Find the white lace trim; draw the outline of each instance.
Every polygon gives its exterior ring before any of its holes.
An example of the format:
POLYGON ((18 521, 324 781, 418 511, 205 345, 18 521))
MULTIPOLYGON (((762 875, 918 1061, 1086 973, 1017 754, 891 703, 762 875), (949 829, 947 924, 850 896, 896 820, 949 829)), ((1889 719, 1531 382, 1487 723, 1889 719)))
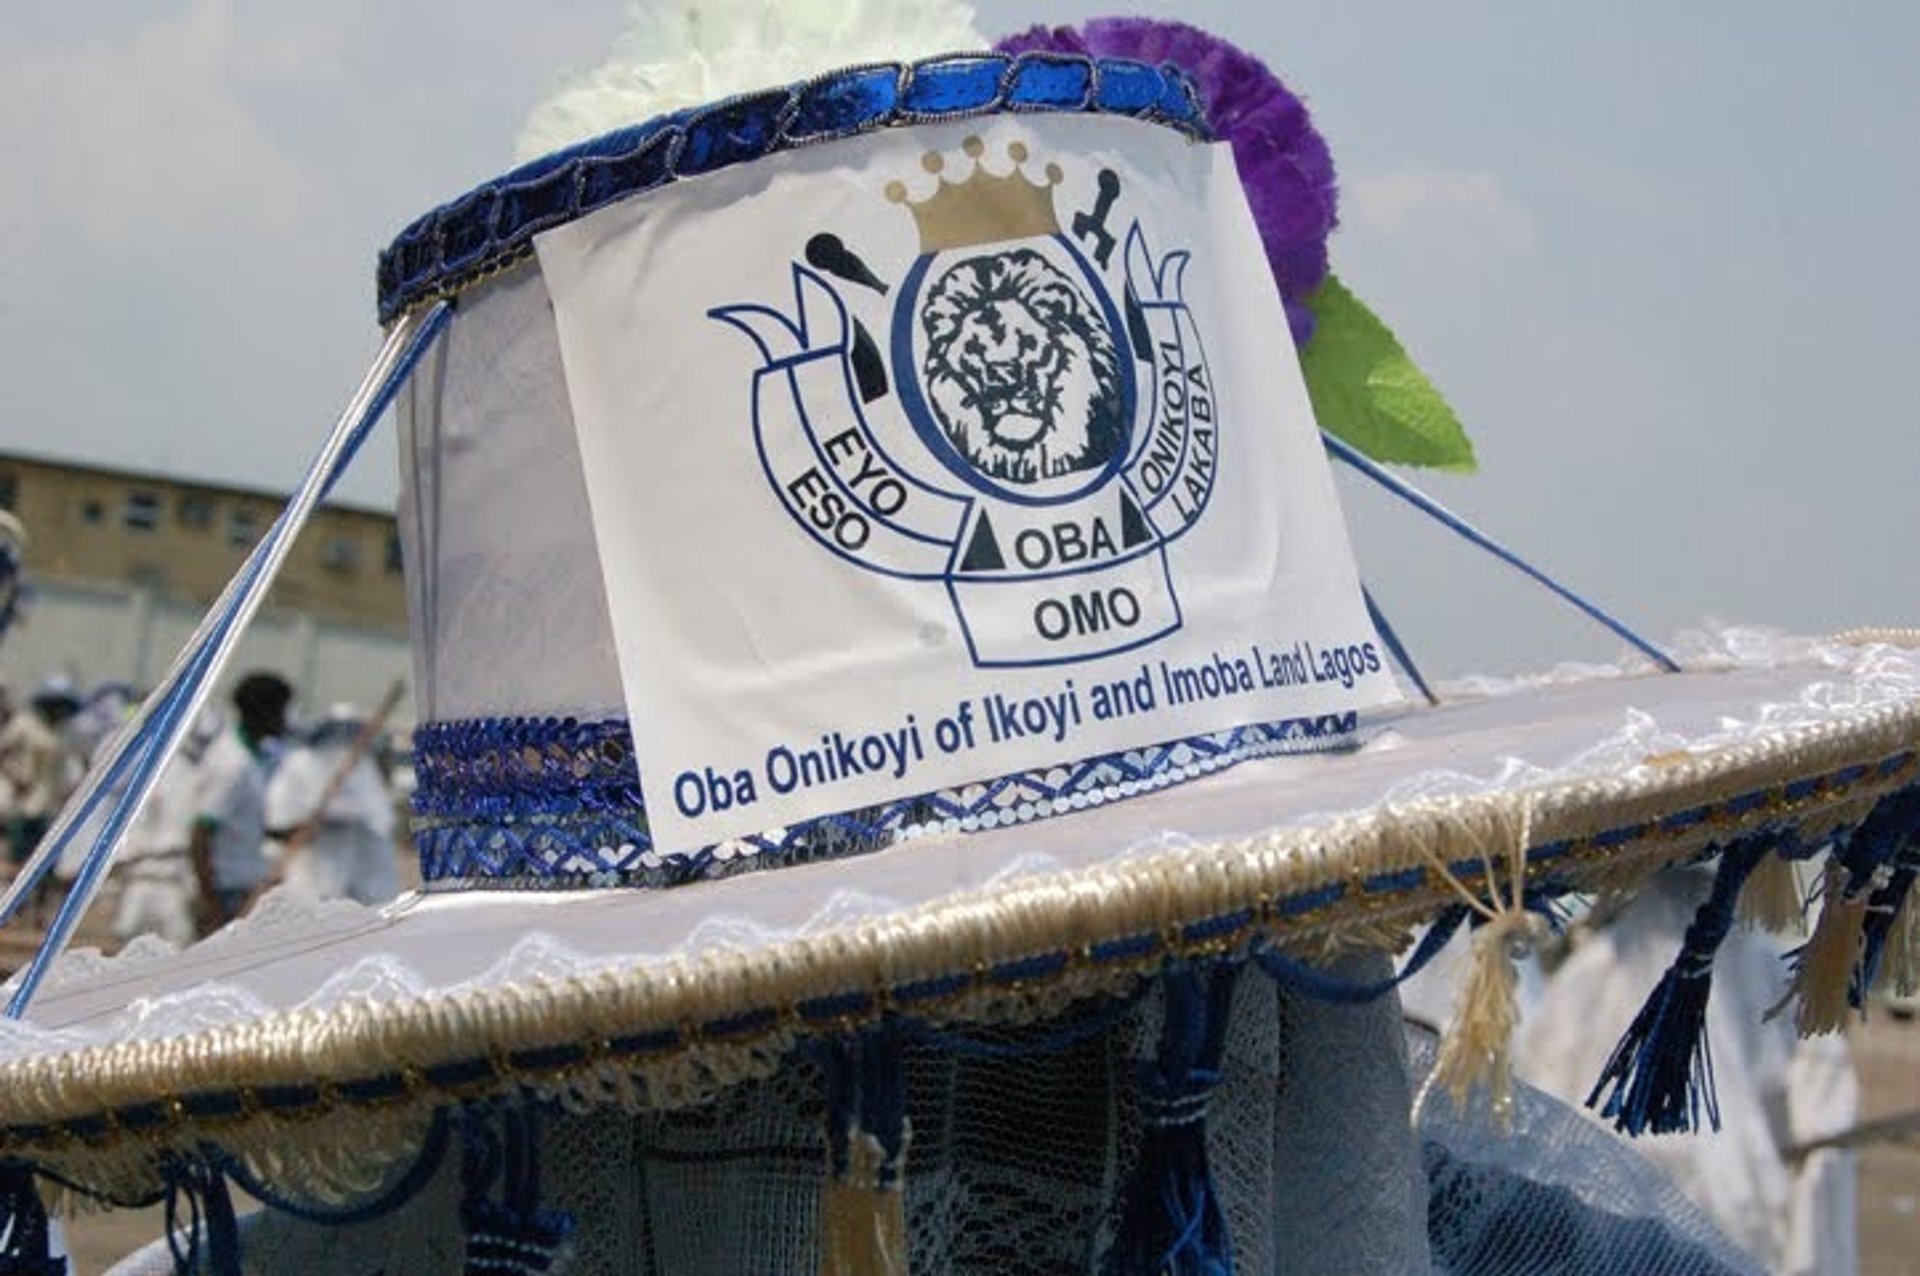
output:
MULTIPOLYGON (((30 1022, 0 1021, 0 1064, 118 1042, 161 1040, 295 1012, 318 1012, 569 981, 670 961, 683 968, 704 958, 757 952, 784 941, 850 932, 909 907, 901 899, 851 887, 831 892, 813 914, 796 923, 770 924, 743 916, 711 916, 671 947, 650 946, 644 934, 619 954, 585 954, 543 923, 541 909, 575 904, 579 893, 505 892, 403 897, 377 910, 339 899, 320 903, 285 890, 268 895, 249 916, 192 949, 211 958, 225 948, 237 954, 322 931, 366 932, 374 950, 383 925, 418 909, 522 914, 526 926, 519 940, 474 977, 436 985, 403 954, 375 950, 344 967, 299 1001, 270 1006, 249 990, 224 983, 204 983, 156 996, 136 996, 119 1012, 69 1029, 49 1029, 30 1022)), ((1510 756, 1479 772, 1433 768, 1388 790, 1386 805, 1527 789, 1551 782, 1630 777, 1661 755, 1706 753, 1773 739, 1792 728, 1832 724, 1920 702, 1920 651, 1895 645, 1797 639, 1758 630, 1730 630, 1688 636, 1678 649, 1688 668, 1763 669, 1800 662, 1832 670, 1834 677, 1810 683, 1793 701, 1763 704, 1747 720, 1723 719, 1708 733, 1684 736, 1662 729, 1657 710, 1625 709, 1621 726, 1564 766, 1547 769, 1510 756)), ((47 992, 154 976, 181 957, 162 942, 142 940, 113 958, 88 949, 66 955, 48 978, 47 992)), ((1565 666, 1542 677, 1457 684, 1451 694, 1498 699, 1537 689, 1644 674, 1643 668, 1565 666)), ((1048 855, 1016 857, 974 894, 989 895, 1008 882, 1044 876, 1063 867, 1048 855)), ((1168 832, 1107 859, 1110 864, 1155 857, 1194 845, 1194 839, 1168 832)), ((1296 812, 1281 825, 1314 825, 1351 812, 1296 812)), ((1397 733, 1389 728, 1364 748, 1384 753, 1399 747, 1397 733)))

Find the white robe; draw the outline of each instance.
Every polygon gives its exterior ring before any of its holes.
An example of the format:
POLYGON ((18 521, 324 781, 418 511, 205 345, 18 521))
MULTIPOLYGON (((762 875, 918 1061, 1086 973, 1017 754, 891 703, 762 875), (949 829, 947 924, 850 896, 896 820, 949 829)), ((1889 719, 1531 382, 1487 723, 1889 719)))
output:
MULTIPOLYGON (((399 889, 394 833, 396 821, 390 794, 371 758, 363 756, 355 762, 336 792, 327 801, 311 840, 299 850, 283 856, 283 880, 289 887, 322 898, 343 897, 374 905, 395 897, 399 889)), ((314 744, 295 744, 281 759, 269 783, 266 797, 267 827, 277 830, 294 829, 312 820, 332 780, 348 757, 352 743, 343 740, 314 744)))
POLYGON ((128 832, 116 870, 121 886, 113 930, 123 941, 151 932, 177 946, 187 946, 197 936, 192 907, 198 893, 189 852, 198 780, 195 763, 184 752, 174 758, 164 770, 128 832))

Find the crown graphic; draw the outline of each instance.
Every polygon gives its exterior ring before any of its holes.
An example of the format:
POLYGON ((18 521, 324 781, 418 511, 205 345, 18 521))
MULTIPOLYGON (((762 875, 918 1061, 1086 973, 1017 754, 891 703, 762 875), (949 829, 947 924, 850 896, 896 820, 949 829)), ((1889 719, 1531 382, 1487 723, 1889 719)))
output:
MULTIPOLYGON (((891 181, 884 190, 888 201, 906 205, 918 224, 922 254, 987 243, 1059 233, 1052 191, 1064 179, 1060 166, 1050 163, 1045 168, 1046 185, 1032 184, 1020 170, 1029 157, 1028 147, 1016 140, 1005 150, 1015 169, 1003 177, 992 174, 979 162, 987 149, 980 136, 968 136, 961 149, 974 163, 973 173, 961 182, 940 181, 938 188, 926 201, 911 201, 904 182, 891 181)), ((921 160, 924 170, 937 176, 945 170, 945 158, 938 152, 927 152, 921 160)))

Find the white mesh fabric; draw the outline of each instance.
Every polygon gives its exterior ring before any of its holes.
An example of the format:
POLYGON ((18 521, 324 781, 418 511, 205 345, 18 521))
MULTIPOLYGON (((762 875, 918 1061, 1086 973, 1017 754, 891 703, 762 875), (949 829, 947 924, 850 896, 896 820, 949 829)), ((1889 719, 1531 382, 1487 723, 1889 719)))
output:
MULTIPOLYGON (((1233 1237, 1235 1272, 1244 1276, 1300 1271, 1424 1271, 1425 1197, 1405 1113, 1408 1085, 1392 1002, 1357 1010, 1303 1005, 1250 972, 1237 992, 1220 1082, 1208 1109, 1209 1156, 1233 1237), (1346 1224, 1304 1238, 1287 1234, 1336 1193, 1346 1224), (1308 1033, 1291 1052, 1279 1045, 1286 1026, 1308 1033), (1296 1054, 1311 1062, 1283 1069, 1283 1060, 1296 1054)), ((1114 1026, 1058 1053, 1009 1059, 969 1057, 926 1044, 908 1047, 904 1064, 912 1135, 907 1161, 907 1207, 914 1276, 962 1273, 1025 1276, 1094 1271, 1114 1233, 1139 1139, 1135 1062, 1154 1047, 1159 1031, 1159 997, 1151 994, 1114 1026)), ((798 1059, 770 1080, 734 1088, 712 1103, 689 1111, 631 1117, 605 1112, 554 1116, 544 1126, 542 1175, 547 1204, 579 1219, 574 1273, 610 1276, 811 1272, 816 1268, 815 1223, 824 1168, 822 1080, 816 1067, 798 1059)), ((459 1270, 457 1151, 422 1197, 398 1215, 373 1224, 331 1229, 270 1213, 247 1221, 246 1272, 455 1273, 459 1270)), ((982 1030, 973 1039, 1008 1046, 1058 1029, 982 1030)), ((148 1253, 124 1272, 167 1271, 161 1245, 148 1253)))
MULTIPOLYGON (((1407 1119, 1413 1093, 1397 997, 1391 994, 1365 1006, 1330 1005, 1292 994, 1280 1000, 1281 1077, 1273 1161, 1281 1172, 1273 1194, 1274 1272, 1306 1274, 1427 1270, 1427 1189, 1407 1119)), ((1357 982, 1372 982, 1392 973, 1385 957, 1350 959, 1333 967, 1335 974, 1357 982)))
MULTIPOLYGON (((1209 1157, 1232 1232, 1236 1276, 1326 1272, 1446 1273, 1450 1276, 1600 1276, 1732 1276, 1759 1271, 1634 1152, 1556 1102, 1519 1085, 1511 1134, 1431 1104, 1416 1137, 1406 1118, 1411 1087, 1432 1058, 1431 1037, 1416 1037, 1411 1068, 1392 998, 1358 1009, 1308 1003, 1250 974, 1238 992, 1221 1084, 1208 1112, 1209 1157)), ((916 1045, 905 1060, 912 1126, 907 1206, 914 1276, 1092 1273, 1112 1237, 1138 1137, 1133 1060, 1157 1038, 1158 999, 1151 996, 1110 1029, 1053 1056, 984 1061, 916 1045)), ((545 1202, 579 1218, 572 1274, 598 1276, 814 1272, 816 1211, 824 1164, 820 1073, 799 1062, 696 1110, 631 1118, 601 1111, 550 1118, 542 1143, 545 1202)), ((451 1156, 429 1188, 398 1216, 358 1227, 315 1227, 275 1213, 244 1220, 246 1272, 458 1274, 458 1165, 451 1156)), ((163 1244, 114 1269, 123 1276, 171 1271, 163 1244)), ((1369 961, 1345 970, 1354 979, 1377 973, 1369 961)), ((1032 1034, 983 1033, 1004 1046, 1032 1034)))
POLYGON ((507 272, 462 297, 459 315, 408 385, 398 403, 402 479, 399 521, 407 563, 418 710, 423 721, 496 715, 607 714, 624 702, 550 301, 538 270, 526 267, 507 272), (565 658, 555 658, 555 635, 565 635, 565 658))
MULTIPOLYGON (((1452 1276, 1519 1276, 1523 1273, 1552 1273, 1556 1276, 1748 1276, 1764 1269, 1734 1248, 1670 1181, 1629 1146, 1570 1107, 1516 1081, 1512 1130, 1500 1132, 1481 1111, 1461 1117, 1439 1096, 1428 1103, 1419 1128, 1431 1197, 1429 1228, 1434 1270, 1452 1276)), ((1424 1030, 1410 1031, 1415 1073, 1423 1074, 1432 1064, 1436 1038, 1424 1030)))

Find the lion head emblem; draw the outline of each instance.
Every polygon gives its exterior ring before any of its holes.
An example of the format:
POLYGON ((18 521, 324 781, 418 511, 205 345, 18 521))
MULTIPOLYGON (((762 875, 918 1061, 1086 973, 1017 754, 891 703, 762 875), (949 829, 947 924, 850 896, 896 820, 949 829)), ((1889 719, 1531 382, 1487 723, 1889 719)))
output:
POLYGON ((1033 249, 1020 248, 961 260, 948 269, 929 291, 920 318, 927 344, 922 370, 926 395, 951 445, 981 474, 1003 481, 1028 484, 1105 466, 1125 447, 1125 397, 1114 339, 1101 311, 1064 271, 1033 249))

